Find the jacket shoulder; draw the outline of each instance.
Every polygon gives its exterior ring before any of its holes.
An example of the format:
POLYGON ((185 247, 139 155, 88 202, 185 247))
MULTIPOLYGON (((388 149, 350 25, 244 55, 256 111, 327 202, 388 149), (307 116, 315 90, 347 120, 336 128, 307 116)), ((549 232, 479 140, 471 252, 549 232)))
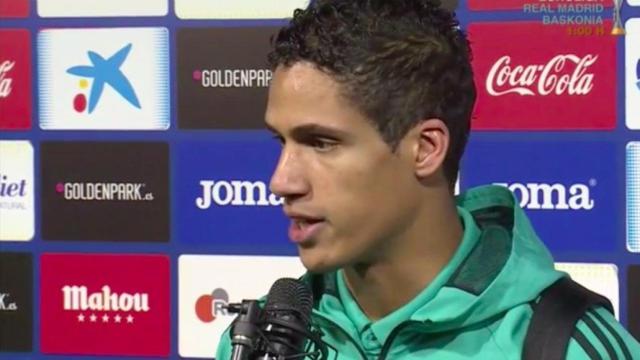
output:
POLYGON ((566 359, 569 360, 640 360, 640 345, 622 325, 617 321, 611 313, 604 308, 600 307, 596 307, 589 310, 578 322, 569 344, 566 359))

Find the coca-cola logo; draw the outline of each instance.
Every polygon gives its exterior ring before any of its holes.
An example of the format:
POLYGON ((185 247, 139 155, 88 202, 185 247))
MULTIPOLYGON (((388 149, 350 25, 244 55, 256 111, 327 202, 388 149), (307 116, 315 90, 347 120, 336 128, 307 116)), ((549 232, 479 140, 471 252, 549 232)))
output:
POLYGON ((12 78, 7 75, 12 70, 15 65, 15 61, 4 60, 0 65, 0 98, 7 98, 11 94, 12 90, 12 78))
POLYGON ((486 80, 486 88, 488 93, 493 96, 501 96, 512 93, 524 96, 532 96, 539 95, 543 96, 556 95, 588 95, 593 88, 594 74, 587 71, 598 59, 598 55, 588 54, 581 57, 574 54, 562 54, 554 57, 545 64, 517 65, 512 64, 512 58, 506 55, 498 59, 491 68, 486 80))

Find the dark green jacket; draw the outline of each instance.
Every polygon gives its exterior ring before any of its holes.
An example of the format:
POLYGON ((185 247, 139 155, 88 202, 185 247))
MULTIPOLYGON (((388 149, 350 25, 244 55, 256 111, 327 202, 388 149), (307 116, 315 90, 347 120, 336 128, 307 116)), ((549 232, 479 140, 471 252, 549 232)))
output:
MULTIPOLYGON (((532 313, 531 305, 538 297, 541 291, 566 274, 555 270, 551 255, 536 235, 524 213, 510 192, 502 187, 488 186, 473 189, 458 197, 458 209, 465 228, 464 237, 459 248, 449 263, 429 286, 408 303, 382 319, 372 323, 362 312, 345 285, 342 271, 320 275, 307 274, 302 278, 312 286, 316 303, 313 312, 313 320, 325 333, 324 340, 338 350, 338 360, 355 359, 425 359, 452 360, 475 359, 520 359, 525 335, 532 313)), ((592 309, 578 324, 567 353, 568 360, 607 359, 640 359, 640 345, 605 309, 592 309)), ((229 359, 230 344, 228 332, 223 335, 216 358, 223 360, 229 359)))

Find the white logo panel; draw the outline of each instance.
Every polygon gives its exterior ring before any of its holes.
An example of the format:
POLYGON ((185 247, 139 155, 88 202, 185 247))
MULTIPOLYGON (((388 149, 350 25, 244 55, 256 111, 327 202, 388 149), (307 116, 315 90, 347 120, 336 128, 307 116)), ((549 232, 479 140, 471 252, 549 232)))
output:
POLYGON ((0 141, 0 241, 28 241, 32 239, 34 234, 34 159, 33 148, 29 141, 0 141))
POLYGON ((175 10, 178 17, 184 19, 269 19, 288 18, 292 17, 294 10, 298 8, 306 8, 310 0, 280 0, 274 1, 252 0, 238 0, 234 1, 222 0, 175 0, 175 10))
POLYGON ((40 17, 93 17, 124 16, 165 16, 168 12, 168 0, 68 0, 37 0, 37 10, 40 17))
POLYGON ((244 299, 257 299, 268 294, 270 287, 277 279, 285 277, 298 278, 306 272, 298 257, 254 256, 220 256, 198 255, 181 255, 179 259, 179 353, 182 357, 214 358, 219 340, 236 315, 228 314, 221 307, 229 302, 240 302, 244 299))
POLYGON ((640 130, 640 18, 632 18, 627 21, 625 27, 626 32, 625 41, 625 72, 626 76, 625 85, 626 107, 626 124, 629 129, 640 130))
POLYGON ((627 226, 627 249, 632 252, 640 253, 640 142, 631 142, 627 145, 626 154, 626 210, 627 226))
POLYGON ((166 28, 102 28, 98 29, 53 29, 41 31, 38 35, 38 55, 40 127, 45 130, 128 130, 166 130, 169 126, 169 95, 168 32, 166 28))
POLYGON ((576 263, 556 263, 555 266, 557 270, 563 271, 569 274, 573 280, 586 288, 603 296, 609 299, 613 306, 616 318, 619 319, 619 288, 618 269, 615 264, 576 263))

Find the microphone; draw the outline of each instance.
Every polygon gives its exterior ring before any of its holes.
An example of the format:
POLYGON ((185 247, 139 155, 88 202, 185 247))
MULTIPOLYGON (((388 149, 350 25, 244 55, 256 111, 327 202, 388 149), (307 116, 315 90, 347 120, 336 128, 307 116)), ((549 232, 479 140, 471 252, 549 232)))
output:
POLYGON ((272 286, 267 296, 267 300, 263 310, 262 330, 266 340, 264 354, 260 359, 284 358, 296 356, 304 352, 304 341, 307 337, 309 332, 310 317, 313 304, 313 297, 311 291, 303 282, 289 278, 283 278, 276 281, 272 286))
POLYGON ((328 353, 327 346, 332 347, 321 340, 321 333, 319 329, 313 327, 311 320, 311 314, 313 303, 313 297, 310 289, 301 281, 289 278, 281 278, 274 283, 269 292, 263 309, 260 308, 257 300, 243 300, 242 303, 228 304, 226 309, 230 312, 239 314, 232 324, 230 331, 232 350, 231 360, 278 360, 301 359, 307 356, 313 359, 328 359, 328 353))
POLYGON ((243 300, 241 304, 228 304, 228 311, 241 314, 235 319, 231 329, 231 337, 232 351, 231 360, 249 360, 250 357, 257 348, 258 337, 260 330, 257 325, 260 315, 260 309, 257 301, 253 300, 243 300))

